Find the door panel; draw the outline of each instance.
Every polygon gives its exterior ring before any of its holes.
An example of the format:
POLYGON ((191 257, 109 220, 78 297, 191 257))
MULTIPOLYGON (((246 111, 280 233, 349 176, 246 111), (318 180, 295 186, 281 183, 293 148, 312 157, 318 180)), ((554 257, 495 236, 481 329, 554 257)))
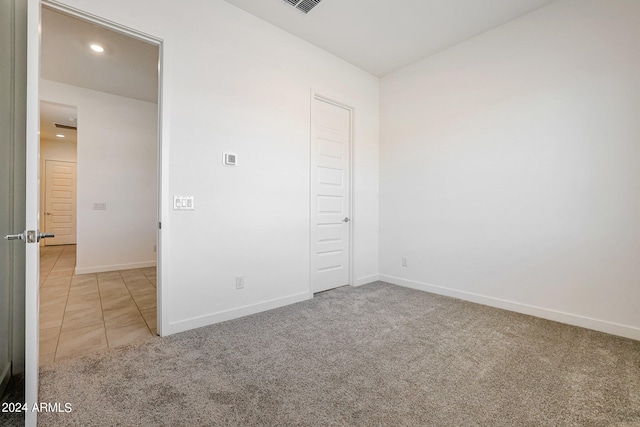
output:
POLYGON ((314 97, 313 114, 311 168, 311 286, 314 293, 349 284, 350 280, 349 252, 350 244, 350 163, 351 141, 351 110, 318 97, 314 97))
MULTIPOLYGON (((39 71, 40 49, 40 0, 27 0, 27 52, 26 59, 27 63, 26 100, 26 157, 25 226, 27 230, 39 230, 40 197, 39 122, 39 71)), ((39 243, 25 243, 25 304, 26 308, 25 319, 25 400, 30 409, 38 401, 39 341, 39 243)), ((37 412, 26 411, 25 426, 36 426, 37 420, 37 412)))
POLYGON ((76 163, 70 162, 51 160, 46 160, 45 163, 45 232, 55 234, 54 238, 45 239, 45 245, 51 245, 76 244, 76 163))

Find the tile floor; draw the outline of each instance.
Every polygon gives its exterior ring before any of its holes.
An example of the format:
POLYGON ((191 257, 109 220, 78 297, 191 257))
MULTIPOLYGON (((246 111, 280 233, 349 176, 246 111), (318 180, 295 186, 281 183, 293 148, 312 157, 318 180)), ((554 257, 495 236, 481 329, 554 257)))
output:
POLYGON ((147 339, 151 339, 157 335, 156 310, 156 267, 90 274, 75 275, 76 245, 41 247, 40 266, 40 362, 42 366, 99 351, 147 339))

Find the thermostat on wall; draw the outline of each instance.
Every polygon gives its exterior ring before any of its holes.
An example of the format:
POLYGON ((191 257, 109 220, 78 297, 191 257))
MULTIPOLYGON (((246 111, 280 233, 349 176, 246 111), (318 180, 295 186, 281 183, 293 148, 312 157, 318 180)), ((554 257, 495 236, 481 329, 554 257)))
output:
POLYGON ((236 154, 228 153, 224 153, 223 162, 224 165, 236 166, 237 164, 237 158, 236 154))

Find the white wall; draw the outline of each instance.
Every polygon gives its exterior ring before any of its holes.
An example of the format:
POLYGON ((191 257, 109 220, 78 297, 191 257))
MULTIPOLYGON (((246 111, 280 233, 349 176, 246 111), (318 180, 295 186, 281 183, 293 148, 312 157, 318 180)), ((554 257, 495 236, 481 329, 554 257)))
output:
POLYGON ((309 298, 309 194, 310 110, 312 89, 355 107, 354 231, 355 237, 354 281, 360 283, 377 278, 378 134, 378 79, 299 39, 221 0, 191 0, 178 2, 166 0, 115 1, 65 0, 66 4, 163 39, 163 178, 161 275, 162 333, 168 334, 309 298), (172 211, 171 204, 172 195, 190 195, 195 197, 195 211, 172 211), (238 167, 224 167, 221 160, 224 151, 237 153, 238 167), (245 290, 235 290, 236 275, 245 275, 245 290))
MULTIPOLYGON (((75 141, 41 139, 40 152, 41 163, 44 164, 44 160, 55 160, 71 162, 77 162, 77 146, 75 141)), ((42 164, 41 169, 43 170, 42 164)))
POLYGON ((640 339, 640 220, 640 121, 637 116, 640 109, 640 2, 625 0, 563 0, 383 78, 381 88, 380 270, 385 280, 640 339), (401 267, 401 256, 408 256, 409 267, 401 267))
MULTIPOLYGON (((77 107, 78 120, 77 165, 77 255, 76 270, 77 274, 155 265, 156 255, 153 248, 156 243, 157 206, 157 108, 156 104, 94 91, 46 80, 41 80, 40 99, 77 107), (106 211, 92 210, 95 202, 104 202, 108 205, 106 211)), ((42 156, 63 155, 58 149, 57 155, 45 141, 41 146, 42 156)))

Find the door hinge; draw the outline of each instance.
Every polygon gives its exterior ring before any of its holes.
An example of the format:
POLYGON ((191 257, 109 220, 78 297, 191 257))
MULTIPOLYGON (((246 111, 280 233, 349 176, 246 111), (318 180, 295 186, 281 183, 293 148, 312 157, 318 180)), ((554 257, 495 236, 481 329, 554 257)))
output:
POLYGON ((162 229, 162 227, 161 222, 158 222, 158 228, 161 229, 162 229))

